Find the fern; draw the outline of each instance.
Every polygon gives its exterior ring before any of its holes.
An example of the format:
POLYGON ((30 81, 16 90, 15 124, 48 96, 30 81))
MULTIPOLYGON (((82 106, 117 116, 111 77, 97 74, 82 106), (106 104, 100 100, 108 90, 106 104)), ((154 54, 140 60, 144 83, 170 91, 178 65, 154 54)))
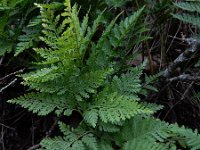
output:
MULTIPOLYGON (((147 118, 145 119, 138 116, 126 121, 122 126, 118 124, 118 128, 122 128, 120 130, 116 130, 112 133, 106 134, 107 130, 104 130, 100 141, 96 140, 93 135, 91 131, 85 131, 80 128, 75 129, 73 132, 69 131, 69 127, 62 123, 59 124, 60 129, 64 135, 64 137, 48 138, 44 139, 41 143, 42 147, 48 149, 68 149, 72 148, 73 149, 78 147, 78 146, 82 149, 109 149, 113 150, 112 145, 109 140, 113 137, 117 145, 122 147, 123 150, 145 150, 148 146, 148 149, 153 150, 160 150, 177 149, 176 144, 177 142, 184 148, 195 150, 199 149, 199 135, 196 131, 195 135, 191 129, 187 129, 183 127, 180 128, 176 125, 170 125, 167 123, 151 118, 147 118)), ((115 127, 110 127, 113 129, 115 127)))
MULTIPOLYGON (((198 141, 189 141, 193 137, 200 137, 195 133, 181 130, 174 131, 178 126, 171 126, 152 117, 153 113, 162 108, 154 104, 142 103, 138 95, 143 89, 140 78, 145 64, 134 68, 125 68, 123 73, 119 71, 122 66, 113 58, 121 56, 125 58, 124 54, 128 47, 122 43, 132 44, 128 42, 132 35, 140 36, 145 31, 144 24, 139 21, 141 17, 144 7, 134 13, 118 23, 116 23, 119 15, 108 25, 103 25, 103 12, 90 25, 88 13, 82 20, 79 17, 79 9, 76 4, 71 6, 70 0, 65 0, 64 9, 62 3, 40 4, 35 4, 39 8, 41 13, 42 27, 42 35, 39 39, 43 46, 38 48, 34 48, 35 52, 41 57, 35 64, 35 70, 20 76, 24 79, 23 84, 29 87, 32 92, 9 101, 9 102, 17 104, 39 115, 46 115, 52 112, 58 115, 71 116, 73 111, 78 112, 83 118, 76 129, 69 127, 63 123, 59 123, 59 127, 64 136, 62 136, 44 138, 41 142, 42 149, 61 150, 74 150, 78 149, 85 150, 90 149, 95 150, 99 149, 104 150, 114 149, 115 145, 123 149, 143 149, 147 146, 151 149, 165 149, 168 147, 176 146, 175 144, 178 140, 174 137, 180 137, 184 139, 184 144, 189 147, 193 148, 198 147, 198 141), (105 29, 100 37, 95 42, 93 38, 99 26, 105 26, 105 29)), ((149 82, 153 78, 148 78, 149 82)), ((147 38, 141 38, 142 41, 147 38)))
POLYGON ((94 127, 96 126, 97 120, 99 116, 104 123, 110 122, 113 123, 122 121, 132 117, 138 114, 145 113, 149 114, 153 113, 152 111, 148 109, 143 107, 143 106, 138 104, 137 102, 131 101, 132 100, 124 96, 120 96, 115 93, 114 93, 107 96, 101 95, 100 100, 97 99, 92 106, 88 108, 88 109, 85 113, 84 117, 86 121, 94 127), (103 98, 103 102, 102 100, 103 98))
POLYGON ((200 24, 199 17, 195 15, 189 14, 174 14, 173 16, 178 19, 188 23, 190 23, 198 27, 200 27, 199 24, 200 24))
POLYGON ((52 139, 50 138, 45 138, 47 139, 42 140, 41 144, 44 149, 59 150, 75 150, 79 149, 83 150, 87 149, 96 150, 98 149, 97 141, 94 136, 91 132, 85 131, 82 129, 75 129, 75 131, 73 132, 69 131, 69 127, 62 123, 59 123, 59 127, 62 132, 64 135, 64 137, 57 137, 52 139))
MULTIPOLYGON (((88 41, 88 34, 91 39, 101 19, 98 17, 93 26, 92 29, 88 27, 87 32, 84 36, 82 32, 86 27, 80 24, 78 20, 77 6, 76 5, 71 8, 69 3, 70 2, 66 1, 65 6, 67 12, 62 14, 68 19, 64 19, 61 24, 63 30, 65 25, 67 29, 66 31, 62 30, 57 31, 58 26, 58 22, 61 16, 58 15, 53 23, 54 17, 51 12, 55 8, 52 4, 47 7, 47 5, 38 5, 41 9, 41 16, 44 17, 43 22, 44 20, 43 27, 44 27, 43 32, 45 36, 41 37, 41 40, 45 42, 51 49, 55 49, 51 53, 46 50, 40 51, 42 49, 36 49, 36 52, 42 56, 45 56, 42 64, 50 64, 54 65, 53 67, 45 68, 38 70, 34 72, 23 75, 25 85, 28 85, 32 88, 42 92, 59 94, 60 95, 67 94, 66 99, 75 99, 81 102, 85 99, 89 99, 91 94, 96 93, 97 88, 103 85, 108 75, 112 74, 112 70, 111 66, 104 66, 105 69, 100 68, 96 68, 89 70, 90 66, 87 65, 83 66, 83 57, 87 49, 79 51, 82 45, 89 45, 86 43, 80 41, 88 41), (81 27, 85 28, 81 31, 80 29, 81 27), (50 86, 46 87, 46 85, 54 85, 50 86), (57 89, 55 85, 59 85, 57 89), (82 67, 82 69, 78 68, 82 67), (81 35, 83 36, 76 36, 81 35)), ((130 28, 141 13, 142 9, 132 16, 124 22, 124 26, 129 27, 125 30, 132 29, 130 28), (130 23, 126 24, 128 20, 130 23)), ((100 41, 108 40, 107 29, 99 40, 100 41)), ((122 98, 128 99, 122 96, 117 103, 123 103, 122 98)), ((91 67, 98 63, 95 59, 92 65, 91 63, 91 67)), ((124 37, 127 33, 127 31, 120 34, 124 37)), ((82 104, 80 102, 79 107, 87 108, 82 104)), ((100 45, 97 42, 97 49, 104 45, 100 45)), ((106 99, 112 99, 116 96, 114 95, 106 99)), ((98 60, 103 57, 99 56, 95 58, 98 60)), ((97 102, 104 103, 100 98, 97 102)), ((19 102, 21 98, 14 100, 19 102)), ((137 107, 135 103, 132 108, 137 107)), ((111 56, 107 56, 108 61, 111 56)), ((116 44, 113 48, 117 48, 116 44)), ((139 73, 137 78, 139 77, 141 73, 139 73)), ((119 25, 122 26, 122 21, 119 25)), ((109 26, 109 27, 112 32, 111 26, 109 26)), ((111 46, 113 44, 107 43, 111 46)), ((86 22, 87 18, 83 21, 86 22)), ((120 40, 124 40, 121 37, 120 40)), ((136 70, 140 71, 141 69, 136 70)), ((138 79, 134 81, 138 81, 138 79)), ((138 109, 140 108, 138 105, 138 109)))
POLYGON ((8 39, 6 41, 4 38, 4 40, 0 38, 0 46, 1 48, 0 52, 0 56, 2 56, 6 53, 10 53, 12 50, 14 43, 8 39))
POLYGON ((146 143, 145 144, 143 140, 139 141, 131 141, 130 143, 130 141, 125 144, 123 148, 123 150, 146 150, 148 146, 148 150, 168 150, 169 148, 167 147, 170 147, 166 144, 150 143, 151 142, 146 143))
POLYGON ((64 135, 64 137, 58 137, 51 139, 52 138, 47 138, 41 141, 41 144, 44 149, 61 150, 75 150, 79 149, 84 150, 86 149, 97 150, 98 148, 97 142, 93 134, 89 132, 77 129, 73 132, 70 132, 68 127, 65 125, 61 123, 59 124, 60 128, 64 135))
MULTIPOLYGON (((198 27, 200 27, 200 20, 198 15, 196 14, 187 13, 183 13, 181 14, 173 14, 173 17, 185 22, 190 23, 198 27)), ((200 10, 200 6, 199 2, 183 2, 179 3, 175 3, 175 7, 176 6, 182 9, 183 10, 190 12, 198 12, 199 14, 200 10)))
POLYGON ((176 145, 176 142, 183 146, 183 148, 195 149, 195 150, 199 149, 199 135, 197 132, 195 133, 190 129, 186 129, 185 127, 181 127, 181 128, 176 125, 170 125, 167 123, 151 118, 144 119, 137 117, 127 122, 126 123, 121 131, 122 134, 121 134, 115 137, 120 138, 118 142, 122 144, 125 142, 123 149, 127 150, 128 149, 137 149, 141 148, 141 150, 145 149, 145 148, 149 147, 149 149, 164 150, 173 149, 171 148, 177 149, 175 143, 176 145), (139 141, 144 141, 142 142, 139 141))
POLYGON ((36 43, 38 39, 41 31, 41 20, 39 16, 37 17, 30 22, 27 26, 27 27, 24 28, 23 32, 25 32, 25 34, 19 36, 18 39, 21 42, 17 43, 15 52, 15 56, 16 56, 21 53, 25 50, 30 48, 33 47, 35 41, 36 43))
MULTIPOLYGON (((1 1, 0 2, 0 13, 1 11, 0 20, 1 20, 0 25, 0 56, 1 56, 7 53, 14 52, 16 57, 19 53, 20 53, 29 48, 32 48, 34 44, 37 39, 36 37, 39 35, 40 29, 40 25, 36 24, 33 28, 33 23, 32 25, 31 20, 35 20, 34 17, 38 15, 34 12, 36 8, 33 4, 33 0, 3 0, 1 1), (31 22, 28 24, 26 23, 31 22)), ((37 1, 40 2, 40 0, 37 1)))
POLYGON ((23 96, 19 97, 20 101, 18 100, 14 100, 9 102, 19 104, 23 107, 26 108, 28 108, 28 110, 33 112, 34 113, 38 113, 38 115, 46 115, 53 111, 54 109, 58 109, 58 111, 62 111, 66 108, 64 106, 66 105, 65 98, 64 96, 59 96, 59 97, 56 95, 50 95, 46 93, 30 93, 23 96))
POLYGON ((142 91, 140 93, 144 95, 146 95, 150 89, 150 91, 158 92, 157 88, 151 85, 155 82, 153 81, 155 81, 159 79, 159 78, 163 73, 164 72, 160 72, 154 75, 150 75, 150 76, 145 75, 145 83, 144 83, 142 91))
POLYGON ((181 144, 185 145, 185 146, 190 148, 192 150, 196 150, 200 149, 200 136, 198 132, 199 131, 194 131, 190 129, 186 129, 183 125, 181 128, 176 125, 171 125, 170 127, 170 131, 173 131, 171 132, 183 138, 180 138, 178 139, 181 144))
MULTIPOLYGON (((141 14, 144 9, 144 7, 142 8, 133 15, 129 17, 125 18, 125 20, 120 22, 119 25, 115 24, 113 31, 111 35, 110 37, 109 35, 109 40, 112 46, 115 48, 119 47, 123 42, 121 41, 123 41, 126 36, 127 38, 127 33, 131 31, 130 28, 131 28, 135 25, 139 18, 140 15, 141 17, 141 14)), ((139 33, 134 33, 137 34, 139 33)))
POLYGON ((174 3, 174 5, 184 10, 190 11, 191 12, 200 12, 200 4, 197 2, 181 2, 179 3, 174 3))

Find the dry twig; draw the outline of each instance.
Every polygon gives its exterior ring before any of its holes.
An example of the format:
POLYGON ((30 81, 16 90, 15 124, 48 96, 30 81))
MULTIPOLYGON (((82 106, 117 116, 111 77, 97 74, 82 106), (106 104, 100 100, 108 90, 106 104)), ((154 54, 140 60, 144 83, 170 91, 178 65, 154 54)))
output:
MULTIPOLYGON (((59 117, 57 118, 56 119, 49 130, 46 134, 45 138, 49 137, 50 135, 51 137, 52 132, 55 128, 58 123, 59 119, 59 117)), ((41 145, 39 144, 35 144, 37 145, 34 145, 31 147, 26 150, 35 150, 41 147, 41 145)))
POLYGON ((200 41, 193 38, 187 38, 182 40, 186 41, 189 45, 191 46, 187 49, 177 57, 174 61, 164 72, 163 77, 168 78, 174 73, 176 69, 179 65, 187 60, 191 57, 193 53, 197 51, 200 47, 200 41))
POLYGON ((192 76, 188 74, 183 74, 176 77, 173 77, 169 79, 168 80, 168 81, 172 82, 175 81, 179 81, 177 80, 182 81, 194 81, 199 82, 200 80, 200 76, 192 76))

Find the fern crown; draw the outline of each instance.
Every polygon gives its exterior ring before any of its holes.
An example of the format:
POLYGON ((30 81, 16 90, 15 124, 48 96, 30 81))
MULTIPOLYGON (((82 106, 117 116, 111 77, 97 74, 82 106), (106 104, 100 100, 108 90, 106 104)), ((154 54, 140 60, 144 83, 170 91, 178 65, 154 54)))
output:
MULTIPOLYGON (((63 135, 62 137, 46 138, 41 141, 42 149, 61 150, 85 150, 89 149, 94 150, 113 150, 113 143, 125 150, 146 150, 147 146, 151 150, 165 150, 176 147, 176 142, 183 144, 183 147, 189 147, 195 149, 200 148, 200 144, 195 140, 200 138, 198 134, 184 128, 180 128, 176 125, 170 125, 153 118, 152 114, 162 108, 158 105, 141 102, 138 95, 144 92, 141 82, 140 77, 144 68, 145 64, 133 68, 121 66, 120 61, 115 59, 119 57, 125 59, 126 50, 135 44, 139 43, 147 38, 142 36, 142 33, 146 31, 144 23, 141 23, 141 16, 145 8, 143 7, 128 17, 117 23, 118 15, 114 20, 107 24, 103 24, 103 12, 94 20, 92 25, 89 25, 89 14, 85 15, 82 20, 78 17, 79 9, 77 5, 71 6, 70 0, 65 0, 64 6, 65 8, 63 13, 58 13, 62 11, 63 5, 59 3, 43 4, 35 4, 40 10, 41 15, 42 35, 40 39, 43 46, 33 49, 41 57, 36 63, 35 70, 22 75, 24 85, 28 86, 32 92, 9 101, 11 103, 19 104, 28 110, 43 116, 53 112, 58 116, 71 116, 74 112, 83 116, 75 130, 60 121, 59 127, 63 135), (102 25, 105 28, 100 37, 94 40, 95 34, 102 25), (126 39, 132 39, 136 37, 134 42, 126 39)), ((153 78, 146 78, 147 86, 153 78)))

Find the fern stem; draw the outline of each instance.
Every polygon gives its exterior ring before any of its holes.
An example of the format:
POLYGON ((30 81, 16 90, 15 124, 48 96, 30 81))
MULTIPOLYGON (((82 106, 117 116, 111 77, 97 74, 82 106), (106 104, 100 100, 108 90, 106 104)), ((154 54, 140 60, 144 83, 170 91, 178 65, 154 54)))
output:
POLYGON ((68 150, 69 147, 78 140, 86 135, 93 132, 90 131, 88 131, 84 133, 79 136, 74 140, 71 142, 70 141, 70 145, 64 148, 63 150, 68 150))

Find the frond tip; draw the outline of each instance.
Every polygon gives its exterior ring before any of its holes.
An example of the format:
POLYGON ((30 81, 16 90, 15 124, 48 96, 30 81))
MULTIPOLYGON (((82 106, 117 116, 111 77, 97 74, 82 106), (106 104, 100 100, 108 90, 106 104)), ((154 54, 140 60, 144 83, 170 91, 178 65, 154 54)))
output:
POLYGON ((200 13, 200 3, 198 2, 181 2, 177 3, 174 3, 175 6, 183 10, 184 12, 185 13, 177 14, 172 14, 174 18, 176 18, 187 23, 190 23, 195 26, 200 27, 200 22, 199 15, 198 15, 195 13, 194 12, 200 13))
POLYGON ((28 108, 28 110, 33 112, 34 113, 38 113, 36 114, 44 116, 46 115, 53 111, 57 108, 58 109, 63 110, 64 106, 66 105, 65 102, 65 97, 61 96, 58 97, 57 95, 52 95, 45 93, 31 93, 27 94, 23 95, 25 96, 21 96, 12 100, 9 100, 8 102, 21 105, 24 108, 28 108))

